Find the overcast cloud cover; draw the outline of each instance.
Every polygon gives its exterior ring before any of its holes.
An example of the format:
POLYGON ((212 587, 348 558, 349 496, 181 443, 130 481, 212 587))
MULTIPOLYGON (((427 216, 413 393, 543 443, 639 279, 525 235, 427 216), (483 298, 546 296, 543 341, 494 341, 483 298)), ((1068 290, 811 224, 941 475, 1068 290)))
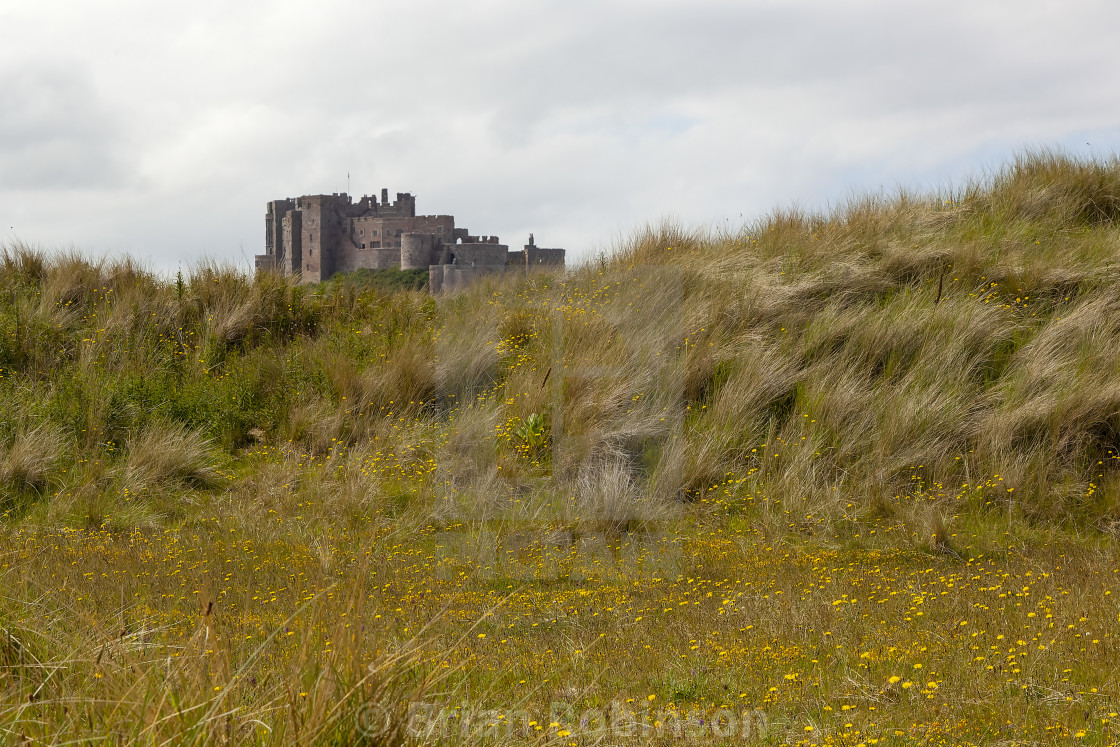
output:
POLYGON ((0 244, 16 240, 95 253, 132 253, 162 271, 204 256, 243 263, 262 250, 265 202, 275 198, 347 190, 353 194, 412 191, 421 213, 452 213, 460 225, 518 247, 532 230, 542 245, 567 247, 572 258, 588 256, 645 223, 672 216, 686 225, 741 225, 778 206, 828 207, 855 192, 942 186, 1001 164, 1025 146, 1061 146, 1077 154, 1111 155, 1120 149, 1120 4, 1112 0, 913 2, 902 0, 615 0, 540 2, 529 0, 301 0, 297 2, 102 0, 0 0, 0 244))

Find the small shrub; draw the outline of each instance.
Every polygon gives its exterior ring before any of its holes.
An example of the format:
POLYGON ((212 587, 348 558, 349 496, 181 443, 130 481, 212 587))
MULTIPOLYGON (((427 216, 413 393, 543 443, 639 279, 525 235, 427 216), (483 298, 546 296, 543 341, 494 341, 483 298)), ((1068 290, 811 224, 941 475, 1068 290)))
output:
POLYGON ((380 270, 362 269, 334 276, 325 284, 328 288, 349 285, 356 286, 360 288, 372 288, 387 293, 394 293, 404 291, 422 291, 427 288, 429 279, 429 271, 425 269, 416 269, 404 270, 397 268, 389 268, 380 270))

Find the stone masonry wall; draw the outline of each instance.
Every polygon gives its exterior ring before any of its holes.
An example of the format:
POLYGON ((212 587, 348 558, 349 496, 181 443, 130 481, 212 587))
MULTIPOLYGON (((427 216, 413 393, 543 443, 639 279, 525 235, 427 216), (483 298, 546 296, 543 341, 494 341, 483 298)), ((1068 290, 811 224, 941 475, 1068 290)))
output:
MULTIPOLYGON (((420 232, 440 237, 452 235, 455 219, 451 216, 419 216, 408 218, 380 218, 369 215, 356 218, 343 218, 344 233, 333 252, 335 272, 348 272, 358 269, 384 269, 401 266, 401 238, 405 233, 420 232), (391 252, 392 260, 388 264, 386 258, 391 252)), ((421 266, 427 267, 429 261, 427 257, 421 266)))
POLYGON ((459 268, 505 266, 507 262, 508 247, 500 244, 482 243, 462 243, 450 247, 451 263, 459 268))

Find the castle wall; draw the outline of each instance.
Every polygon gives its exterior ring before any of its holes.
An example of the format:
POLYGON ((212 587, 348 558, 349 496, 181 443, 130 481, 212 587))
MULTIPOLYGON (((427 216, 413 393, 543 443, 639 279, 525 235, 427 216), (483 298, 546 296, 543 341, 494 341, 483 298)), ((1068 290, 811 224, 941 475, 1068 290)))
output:
POLYGON ((371 212, 366 214, 348 219, 347 230, 350 240, 361 249, 378 248, 400 245, 400 237, 405 233, 415 232, 432 234, 446 242, 450 241, 454 231, 454 216, 419 216, 399 218, 385 218, 371 212))
POLYGON ((391 248, 389 249, 378 249, 368 250, 367 254, 368 260, 362 266, 371 269, 383 269, 398 268, 400 265, 400 257, 399 252, 391 248))
POLYGON ((334 258, 334 272, 350 272, 360 269, 370 269, 374 270, 400 267, 400 250, 394 247, 386 248, 361 249, 349 241, 343 241, 336 252, 334 258))
POLYGON ((524 251, 525 255, 525 262, 527 266, 532 267, 541 265, 552 266, 563 266, 565 259, 565 250, 556 248, 543 248, 532 246, 526 246, 524 251))
MULTIPOLYGON (((442 279, 437 289, 434 284, 430 286, 430 292, 435 293, 452 293, 463 290, 471 284, 486 276, 502 274, 505 270, 504 266, 493 265, 470 267, 464 267, 457 265, 441 265, 442 271, 442 279)), ((431 279, 434 266, 430 271, 429 278, 431 279)))
POLYGON ((442 240, 452 236, 454 229, 454 217, 448 216, 381 217, 370 212, 354 217, 342 217, 344 232, 333 251, 334 272, 348 272, 358 269, 384 269, 402 266, 403 238, 410 233, 422 233, 430 236, 427 243, 412 260, 410 267, 423 268, 438 260, 436 249, 442 240))
POLYGON ((349 238, 361 249, 382 248, 384 220, 372 213, 363 216, 351 218, 349 222, 349 238))
POLYGON ((381 247, 393 246, 401 248, 401 237, 406 233, 430 233, 444 241, 448 241, 454 230, 454 219, 450 216, 416 216, 418 217, 386 218, 380 219, 381 247))
POLYGON ((360 253, 357 246, 344 234, 336 246, 331 249, 331 256, 334 272, 347 272, 357 269, 357 262, 360 253))
POLYGON ((505 266, 508 252, 508 246, 494 243, 463 243, 450 246, 451 262, 461 268, 484 266, 505 266))

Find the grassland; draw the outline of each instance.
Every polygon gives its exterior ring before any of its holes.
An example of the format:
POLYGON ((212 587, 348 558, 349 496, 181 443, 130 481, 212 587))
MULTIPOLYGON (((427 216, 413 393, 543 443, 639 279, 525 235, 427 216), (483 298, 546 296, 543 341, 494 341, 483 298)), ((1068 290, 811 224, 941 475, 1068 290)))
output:
POLYGON ((497 281, 445 298, 398 287, 403 279, 351 277, 317 287, 207 264, 168 282, 127 260, 98 260, 7 246, 0 267, 0 743, 183 744, 519 743, 532 744, 1113 744, 1120 694, 1120 164, 1033 153, 990 176, 937 194, 862 197, 825 216, 779 211, 734 234, 651 226, 586 267, 497 281))

